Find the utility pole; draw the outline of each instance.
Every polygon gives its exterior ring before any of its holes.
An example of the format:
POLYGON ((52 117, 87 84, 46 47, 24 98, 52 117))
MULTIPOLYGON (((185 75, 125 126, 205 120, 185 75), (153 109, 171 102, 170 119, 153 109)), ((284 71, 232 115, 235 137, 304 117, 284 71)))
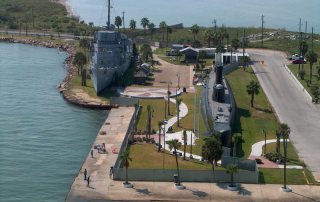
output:
POLYGON ((312 41, 311 45, 312 51, 312 53, 314 49, 312 48, 314 48, 313 43, 313 26, 312 28, 311 41, 312 41))
POLYGON ((110 30, 110 0, 108 0, 108 18, 107 25, 107 29, 110 30))
POLYGON ((305 39, 307 39, 307 21, 305 21, 305 39))
POLYGON ((261 43, 263 49, 263 41, 264 37, 263 39, 264 35, 264 17, 266 17, 262 14, 261 18, 262 24, 262 45, 261 43))
MULTIPOLYGON (((301 29, 302 23, 301 24, 301 19, 300 17, 299 26, 299 57, 301 57, 302 53, 302 33, 301 29)), ((301 67, 300 62, 298 66, 299 71, 300 73, 301 67)))
POLYGON ((244 61, 242 61, 243 65, 242 63, 244 71, 245 69, 245 41, 246 33, 244 28, 243 33, 243 39, 242 43, 243 49, 243 56, 242 60, 244 61))
POLYGON ((124 16, 125 12, 123 10, 122 14, 122 18, 123 28, 123 33, 125 33, 125 21, 123 20, 125 20, 124 16))
POLYGON ((201 135, 200 128, 200 121, 201 107, 201 98, 202 90, 202 86, 200 86, 200 94, 199 98, 198 111, 198 137, 199 139, 201 135))

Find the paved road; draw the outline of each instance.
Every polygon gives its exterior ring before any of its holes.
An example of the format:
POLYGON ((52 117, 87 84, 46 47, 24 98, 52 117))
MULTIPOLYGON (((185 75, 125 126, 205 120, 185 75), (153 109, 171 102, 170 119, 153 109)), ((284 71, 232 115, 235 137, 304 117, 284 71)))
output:
POLYGON ((267 95, 267 96, 275 110, 280 121, 289 125, 291 129, 290 138, 298 152, 299 156, 307 165, 319 182, 320 180, 320 105, 314 105, 302 91, 297 84, 285 69, 284 65, 287 61, 284 53, 276 51, 266 50, 249 49, 248 52, 252 60, 257 61, 265 60, 265 64, 263 65, 257 62, 254 62, 254 70, 258 78, 260 83, 267 95))

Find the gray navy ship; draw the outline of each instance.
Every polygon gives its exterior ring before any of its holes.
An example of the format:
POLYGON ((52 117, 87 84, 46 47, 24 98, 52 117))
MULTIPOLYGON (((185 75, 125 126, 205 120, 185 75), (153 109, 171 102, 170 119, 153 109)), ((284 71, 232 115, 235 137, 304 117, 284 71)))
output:
POLYGON ((103 28, 103 30, 98 31, 95 33, 94 40, 91 46, 92 52, 91 56, 90 71, 90 76, 97 94, 98 94, 107 87, 119 79, 121 79, 124 73, 130 65, 131 58, 132 54, 132 41, 124 34, 115 31, 115 26, 110 24, 110 0, 108 0, 108 17, 107 26, 103 28))

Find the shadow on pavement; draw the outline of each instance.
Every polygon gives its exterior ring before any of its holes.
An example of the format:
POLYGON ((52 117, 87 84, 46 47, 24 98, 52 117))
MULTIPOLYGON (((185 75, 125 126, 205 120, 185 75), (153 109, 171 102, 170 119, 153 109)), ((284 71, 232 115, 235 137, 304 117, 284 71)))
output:
POLYGON ((312 198, 308 196, 306 196, 302 194, 297 193, 293 191, 290 193, 292 193, 299 196, 306 198, 312 201, 319 201, 316 199, 312 198))
POLYGON ((228 183, 216 183, 217 186, 222 189, 227 190, 228 183))
POLYGON ((192 194, 198 197, 204 197, 208 196, 208 193, 201 191, 196 191, 189 189, 185 189, 192 192, 192 194))
POLYGON ((147 188, 145 189, 140 189, 132 188, 134 189, 139 193, 145 194, 148 195, 151 193, 147 188))
POLYGON ((238 194, 241 195, 245 196, 246 194, 247 196, 251 195, 251 191, 250 191, 246 189, 240 184, 239 185, 239 189, 238 194))

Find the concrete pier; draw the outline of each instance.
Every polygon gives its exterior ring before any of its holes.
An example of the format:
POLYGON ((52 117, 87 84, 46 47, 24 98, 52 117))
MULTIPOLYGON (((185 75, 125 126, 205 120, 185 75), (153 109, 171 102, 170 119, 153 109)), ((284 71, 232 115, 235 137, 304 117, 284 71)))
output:
POLYGON ((91 157, 90 150, 80 170, 71 187, 71 189, 67 196, 66 201, 88 201, 94 199, 105 199, 106 197, 108 187, 110 187, 113 181, 109 176, 110 167, 114 165, 117 159, 119 150, 120 150, 121 146, 129 127, 130 123, 135 111, 135 107, 120 107, 111 110, 106 120, 103 124, 92 147, 93 151, 94 151, 93 158, 91 157), (97 149, 93 149, 94 145, 105 143, 105 147, 107 151, 106 155, 103 153, 98 153, 97 149), (90 178, 90 187, 87 186, 87 181, 84 180, 84 170, 87 169, 88 175, 90 178))

